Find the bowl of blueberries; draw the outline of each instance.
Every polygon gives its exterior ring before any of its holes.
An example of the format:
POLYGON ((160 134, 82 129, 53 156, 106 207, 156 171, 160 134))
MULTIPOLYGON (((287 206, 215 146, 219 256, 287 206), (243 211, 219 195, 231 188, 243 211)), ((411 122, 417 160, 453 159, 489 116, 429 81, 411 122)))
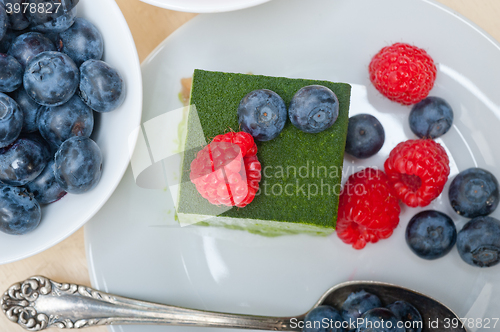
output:
POLYGON ((135 142, 133 133, 140 124, 142 105, 142 83, 139 59, 131 33, 117 4, 112 0, 0 0, 0 264, 22 259, 49 248, 69 236, 87 222, 108 199, 120 181, 129 163, 129 143, 135 142))

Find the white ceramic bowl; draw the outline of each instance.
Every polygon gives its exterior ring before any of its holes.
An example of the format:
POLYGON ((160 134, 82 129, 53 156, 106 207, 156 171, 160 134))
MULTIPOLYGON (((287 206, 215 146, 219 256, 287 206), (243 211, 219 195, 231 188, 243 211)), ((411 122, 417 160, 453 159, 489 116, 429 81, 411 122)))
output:
POLYGON ((208 13, 225 12, 237 10, 258 5, 270 1, 268 0, 140 0, 146 3, 160 7, 178 11, 200 13, 208 13))
POLYGON ((103 205, 113 192, 123 176, 129 162, 128 143, 130 133, 139 125, 142 111, 142 80, 139 60, 133 39, 127 24, 116 2, 112 0, 82 0, 78 5, 78 17, 84 17, 97 26, 103 36, 105 45, 104 60, 119 71, 123 78, 126 86, 126 98, 124 102, 118 109, 106 114, 99 114, 96 118, 96 123, 92 137, 97 143, 101 149, 104 157, 102 178, 96 188, 87 193, 80 195, 67 195, 60 201, 42 208, 42 220, 39 227, 29 234, 18 236, 8 235, 0 232, 0 265, 25 258, 47 249, 63 240, 84 225, 103 205))

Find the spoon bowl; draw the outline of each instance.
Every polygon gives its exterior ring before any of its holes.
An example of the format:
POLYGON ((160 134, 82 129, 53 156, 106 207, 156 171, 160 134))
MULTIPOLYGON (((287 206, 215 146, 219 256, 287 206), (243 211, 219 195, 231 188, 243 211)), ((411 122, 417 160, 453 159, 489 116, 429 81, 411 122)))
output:
MULTIPOLYGON (((35 276, 11 286, 0 299, 0 307, 9 320, 31 331, 38 331, 53 327, 69 329, 76 329, 98 325, 157 324, 181 326, 215 327, 281 331, 300 331, 297 322, 304 320, 306 314, 289 317, 271 317, 203 311, 131 299, 99 291, 86 286, 67 283, 59 283, 42 276, 35 276)), ((461 326, 459 318, 447 307, 434 299, 409 289, 386 283, 370 281, 352 281, 339 284, 328 290, 311 309, 324 304, 340 308, 350 293, 364 290, 379 296, 384 306, 401 299, 414 305, 421 313, 423 320, 423 332, 466 332, 465 328, 461 326), (437 321, 438 327, 429 323, 437 321), (449 322, 447 329, 445 322, 449 322)))
POLYGON ((459 318, 453 311, 443 304, 438 301, 418 292, 399 286, 387 283, 371 281, 350 281, 336 285, 325 292, 311 310, 320 305, 329 305, 337 308, 341 308, 343 303, 351 293, 363 290, 374 295, 378 296, 384 306, 386 306, 396 301, 405 301, 411 304, 420 312, 423 322, 423 327, 422 332, 466 332, 467 330, 463 327, 459 318))

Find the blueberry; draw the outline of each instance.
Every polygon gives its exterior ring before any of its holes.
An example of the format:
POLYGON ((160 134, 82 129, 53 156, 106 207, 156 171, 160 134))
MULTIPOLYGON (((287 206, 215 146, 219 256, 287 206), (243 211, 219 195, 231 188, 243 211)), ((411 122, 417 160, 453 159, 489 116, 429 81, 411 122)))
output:
POLYGON ((66 103, 62 105, 53 107, 44 107, 41 111, 39 115, 38 121, 40 133, 49 144, 53 147, 58 147, 67 139, 74 136, 81 136, 90 137, 93 129, 94 121, 93 112, 79 97, 75 95, 66 103))
POLYGON ((30 23, 26 17, 22 9, 22 4, 25 0, 5 0, 5 4, 9 4, 9 8, 14 9, 8 14, 10 26, 9 27, 14 30, 23 30, 29 27, 30 23), (16 8, 20 8, 22 10, 16 10, 16 8))
POLYGON ((73 59, 75 63, 79 66, 86 61, 92 59, 99 60, 103 57, 104 44, 102 35, 94 25, 85 19, 81 18, 76 18, 74 24, 67 30, 61 33, 60 33, 58 41, 56 44, 59 51, 65 53, 73 59))
POLYGON ((497 180, 493 174, 481 168, 470 168, 456 175, 451 184, 449 190, 449 197, 451 205, 458 214, 467 218, 471 218, 488 215, 496 209, 499 203, 499 185, 497 180))
POLYGON ((44 205, 52 203, 57 201, 63 197, 67 194, 60 186, 55 179, 54 171, 55 167, 54 166, 55 163, 52 159, 47 165, 43 172, 34 180, 25 186, 29 192, 31 192, 39 203, 44 205))
POLYGON ((424 259, 432 260, 442 257, 451 251, 456 242, 457 234, 455 225, 451 218, 445 214, 438 211, 428 210, 416 214, 410 221, 406 229, 406 241, 411 250, 418 256, 424 259))
POLYGON ((32 181, 41 174, 47 163, 46 156, 41 146, 37 143, 25 138, 20 138, 8 147, 0 149, 0 182, 7 185, 14 186, 22 186, 32 181))
POLYGON ((397 319, 402 321, 405 325, 405 332, 421 332, 423 327, 423 321, 420 313, 414 306, 407 302, 403 301, 397 301, 387 306, 387 310, 388 309, 395 315, 397 319))
POLYGON ((0 92, 12 92, 21 86, 23 77, 23 68, 19 62, 12 56, 0 53, 0 92))
POLYGON ((0 92, 0 148, 3 148, 13 143, 18 137, 22 129, 23 121, 23 114, 19 106, 13 99, 6 95, 0 92))
POLYGON ((250 91, 240 102, 238 108, 238 121, 242 130, 250 134, 258 141, 269 141, 279 136, 285 125, 287 117, 286 105, 281 97, 273 91, 265 89, 250 91))
POLYGON ((80 70, 80 96, 85 103, 94 110, 98 112, 108 112, 113 110, 121 105, 125 97, 125 90, 124 83, 119 73, 105 62, 97 60, 88 60, 81 65, 80 70))
POLYGON ((23 67, 26 67, 31 60, 37 55, 43 52, 50 51, 55 51, 56 49, 52 41, 40 33, 36 32, 28 32, 17 37, 13 42, 8 52, 8 53, 16 58, 23 67))
POLYGON ((38 130, 38 124, 37 120, 40 109, 44 107, 35 102, 26 92, 23 87, 22 87, 15 91, 12 98, 16 101, 23 113, 23 121, 22 132, 28 133, 33 132, 38 130))
POLYGON ((345 152, 357 158, 363 159, 375 155, 383 146, 385 139, 385 132, 381 123, 373 116, 369 114, 360 114, 350 117, 348 127, 347 138, 345 152))
POLYGON ((13 41, 19 34, 19 32, 14 30, 8 29, 3 39, 0 39, 0 53, 7 53, 13 41))
MULTIPOLYGON (((57 42, 59 37, 59 33, 47 32, 43 34, 45 35, 44 36, 50 40, 55 46, 57 42)), ((56 49, 57 51, 57 46, 56 49)))
POLYGON ((367 292, 363 290, 352 293, 348 296, 346 300, 342 306, 342 318, 350 324, 348 325, 355 324, 356 320, 367 311, 382 306, 380 299, 375 295, 367 292))
POLYGON ((65 54, 58 52, 43 52, 34 57, 26 68, 24 76, 24 87, 29 96, 38 103, 45 106, 58 106, 67 102, 74 94, 78 86, 79 78, 79 74, 78 69, 72 60, 65 54))
POLYGON ((86 137, 75 136, 63 142, 55 156, 55 169, 54 173, 57 181, 61 187, 66 191, 73 194, 82 194, 92 189, 96 186, 100 179, 102 171, 102 154, 100 149, 94 141, 86 137))
POLYGON ((28 133, 21 133, 20 138, 25 138, 33 142, 39 146, 42 151, 43 160, 48 163, 50 160, 54 159, 54 155, 57 150, 52 148, 51 147, 40 134, 37 130, 36 132, 28 133))
POLYGON ((342 326, 343 319, 339 312, 334 308, 330 306, 326 305, 321 305, 308 312, 304 319, 304 326, 301 332, 343 332, 344 330, 342 326))
POLYGON ((64 15, 75 7, 80 0, 25 0, 28 6, 26 11, 26 15, 28 19, 33 26, 37 26, 55 20, 60 16, 64 15), (31 10, 31 8, 42 8, 42 10, 31 10))
POLYGON ((70 28, 74 24, 76 17, 77 11, 77 7, 73 8, 73 9, 51 21, 32 27, 32 30, 45 33, 59 33, 64 31, 70 28))
POLYGON ((430 138, 434 139, 443 135, 451 128, 454 116, 451 106, 443 99, 438 97, 427 97, 412 107, 409 118, 410 127, 414 134, 421 138, 430 138))
POLYGON ((336 95, 329 89, 323 86, 317 85, 312 85, 301 88, 293 97, 289 107, 289 116, 293 125, 299 129, 307 133, 318 133, 331 127, 335 122, 339 114, 339 103, 336 95))
POLYGON ((33 198, 25 188, 4 186, 0 188, 0 231, 13 235, 22 235, 31 232, 39 225, 41 218, 41 211, 39 203, 33 198))
POLYGON ((8 18, 5 7, 4 5, 0 3, 0 40, 4 37, 7 31, 9 21, 8 18))
POLYGON ((375 308, 366 312, 361 316, 362 320, 358 326, 356 332, 405 332, 405 328, 403 327, 402 323, 389 309, 383 308, 375 308))
POLYGON ((457 241, 457 245, 458 251, 462 259, 467 263, 473 266, 482 267, 490 267, 500 263, 500 221, 494 218, 485 216, 480 216, 469 221, 458 234, 457 241))

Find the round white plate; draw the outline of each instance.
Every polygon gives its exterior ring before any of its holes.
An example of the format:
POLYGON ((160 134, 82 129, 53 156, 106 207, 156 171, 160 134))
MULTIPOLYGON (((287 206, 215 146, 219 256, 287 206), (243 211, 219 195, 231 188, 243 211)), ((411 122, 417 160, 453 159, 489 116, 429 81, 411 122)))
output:
MULTIPOLYGON (((350 114, 371 113, 378 117, 386 129, 386 142, 379 154, 360 163, 347 156, 344 169, 348 175, 365 166, 382 166, 391 149, 399 142, 414 137, 407 124, 410 108, 389 101, 378 93, 369 82, 367 68, 370 59, 380 48, 395 42, 407 42, 426 49, 438 64, 439 72, 431 94, 448 100, 455 112, 454 128, 438 141, 446 147, 451 159, 451 177, 468 167, 479 166, 489 170, 500 178, 500 155, 498 148, 500 119, 500 60, 500 46, 478 28, 435 2, 419 0, 310 0, 275 0, 267 4, 242 11, 196 17, 168 38, 143 64, 144 98, 144 121, 181 107, 178 97, 181 78, 190 76, 195 68, 224 71, 347 82, 354 84, 350 114)), ((498 280, 499 266, 488 269, 473 268, 461 260, 456 249, 442 259, 427 262, 415 256, 405 244, 404 231, 410 218, 422 209, 403 208, 400 225, 391 238, 357 251, 342 243, 335 234, 324 238, 301 235, 267 238, 241 231, 191 226, 180 228, 174 218, 174 210, 168 190, 148 190, 136 186, 130 168, 117 190, 107 204, 86 227, 87 252, 93 285, 104 291, 147 300, 193 308, 248 314, 288 316, 305 313, 328 287, 347 280, 376 280, 394 283, 426 293, 444 302, 462 317, 497 319, 500 309, 500 284, 498 280)), ((449 213, 460 229, 467 220, 454 214, 448 201, 447 186, 443 194, 428 207, 449 213)), ((193 327, 114 327, 112 331, 196 331, 193 327)), ((500 218, 500 208, 492 216, 500 218)))
POLYGON ((142 80, 139 60, 133 39, 127 24, 116 2, 112 0, 83 0, 78 5, 78 17, 84 17, 94 24, 104 37, 104 60, 119 71, 123 78, 127 89, 127 95, 123 104, 113 112, 96 115, 96 123, 92 137, 100 147, 104 157, 102 178, 96 188, 89 192, 81 195, 67 195, 59 201, 42 208, 42 220, 39 226, 31 233, 20 236, 8 235, 0 232, 0 264, 8 263, 31 256, 49 248, 63 240, 83 226, 104 204, 114 191, 121 179, 127 167, 129 161, 128 142, 130 133, 140 124, 142 105, 142 80))
POLYGON ((270 1, 268 0, 140 0, 146 3, 167 9, 186 12, 203 13, 227 12, 246 8, 258 5, 270 1))

